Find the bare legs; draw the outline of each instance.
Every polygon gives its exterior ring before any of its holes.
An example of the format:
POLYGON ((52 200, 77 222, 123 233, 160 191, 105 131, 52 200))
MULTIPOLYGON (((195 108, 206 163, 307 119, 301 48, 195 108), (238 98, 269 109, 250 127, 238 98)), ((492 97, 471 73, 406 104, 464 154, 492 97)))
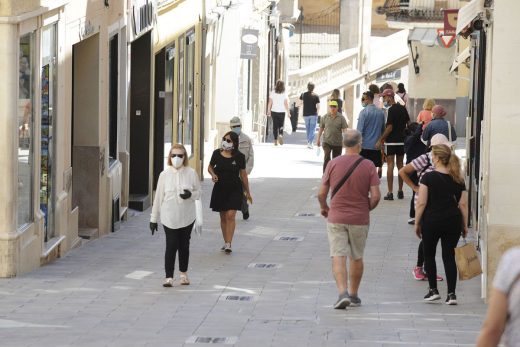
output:
POLYGON ((346 292, 348 287, 350 295, 357 295, 364 268, 363 259, 354 260, 350 259, 349 265, 350 277, 348 277, 347 270, 346 261, 346 257, 342 256, 333 256, 332 259, 332 270, 336 283, 339 293, 342 294, 346 292), (350 286, 349 288, 348 283, 350 279, 350 286))
MULTIPOLYGON (((387 181, 388 191, 389 193, 393 193, 393 175, 395 164, 396 163, 397 163, 397 167, 399 171, 403 166, 403 160, 404 156, 402 155, 388 155, 387 158, 387 181)), ((398 175, 398 187, 399 187, 398 191, 402 191, 403 189, 403 182, 402 178, 398 175)))
POLYGON ((227 211, 223 211, 219 212, 220 214, 221 227, 223 238, 225 243, 231 243, 232 241, 235 229, 236 221, 235 223, 236 210, 229 210, 227 211))

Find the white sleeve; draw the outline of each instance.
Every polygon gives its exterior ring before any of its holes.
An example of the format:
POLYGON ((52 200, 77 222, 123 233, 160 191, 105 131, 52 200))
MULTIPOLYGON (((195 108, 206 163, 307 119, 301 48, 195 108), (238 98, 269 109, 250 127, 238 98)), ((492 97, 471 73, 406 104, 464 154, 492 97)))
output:
POLYGON ((152 208, 150 222, 154 223, 158 223, 157 222, 160 216, 160 212, 162 203, 164 196, 164 172, 162 172, 159 177, 155 196, 152 208))

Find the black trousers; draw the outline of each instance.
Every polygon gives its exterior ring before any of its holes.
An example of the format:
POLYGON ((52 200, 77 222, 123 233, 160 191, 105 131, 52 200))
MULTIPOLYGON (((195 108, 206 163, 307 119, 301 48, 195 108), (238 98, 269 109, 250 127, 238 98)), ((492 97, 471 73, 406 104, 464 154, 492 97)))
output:
POLYGON ((437 245, 440 239, 442 248, 442 258, 446 274, 448 293, 455 293, 457 277, 457 269, 455 259, 454 249, 457 245, 459 239, 461 235, 462 223, 461 216, 453 216, 434 223, 422 223, 422 238, 424 250, 425 270, 427 274, 430 288, 437 288, 437 269, 435 259, 437 245))
POLYGON ((275 140, 277 139, 279 135, 283 135, 283 130, 285 117, 285 113, 281 112, 271 112, 271 115, 273 123, 273 135, 275 140))
POLYGON ((176 229, 171 229, 163 225, 165 231, 166 239, 165 262, 165 278, 173 278, 176 254, 178 253, 179 263, 179 272, 185 272, 188 270, 189 256, 189 250, 191 234, 194 222, 185 227, 176 229))
POLYGON ((324 154, 324 158, 323 171, 324 172, 328 163, 331 159, 331 157, 334 158, 340 156, 342 152, 342 146, 333 146, 326 143, 323 143, 322 147, 323 147, 324 154))

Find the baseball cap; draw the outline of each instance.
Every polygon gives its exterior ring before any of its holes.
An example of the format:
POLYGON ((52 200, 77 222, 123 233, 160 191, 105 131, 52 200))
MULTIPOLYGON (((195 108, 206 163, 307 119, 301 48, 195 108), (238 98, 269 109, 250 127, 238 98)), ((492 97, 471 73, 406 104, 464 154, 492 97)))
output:
POLYGON ((395 95, 395 94, 393 90, 389 88, 390 89, 386 89, 379 95, 383 97, 387 96, 394 97, 395 95))
POLYGON ((444 134, 439 133, 434 135, 433 135, 430 141, 430 146, 441 145, 445 145, 449 147, 452 147, 452 144, 444 134))
POLYGON ((329 102, 329 106, 333 106, 338 107, 338 102, 336 100, 332 100, 330 101, 329 102))
POLYGON ((442 117, 446 115, 446 112, 443 106, 439 105, 435 105, 432 109, 432 113, 438 116, 442 117))
POLYGON ((241 121, 239 117, 235 116, 236 117, 231 118, 230 122, 230 126, 232 127, 236 126, 240 126, 241 125, 241 121))

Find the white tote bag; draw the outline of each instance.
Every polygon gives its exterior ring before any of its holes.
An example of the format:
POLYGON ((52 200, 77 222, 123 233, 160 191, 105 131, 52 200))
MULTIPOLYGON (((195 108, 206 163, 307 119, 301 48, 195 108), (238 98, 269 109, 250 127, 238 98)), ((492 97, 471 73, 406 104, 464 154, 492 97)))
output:
POLYGON ((284 122, 284 126, 283 128, 287 135, 291 135, 292 133, 292 126, 291 119, 288 112, 287 111, 285 117, 284 122))
POLYGON ((200 236, 202 232, 203 220, 203 215, 202 204, 201 199, 197 199, 196 201, 195 199, 195 205, 196 217, 194 225, 192 231, 193 231, 198 235, 200 236))

